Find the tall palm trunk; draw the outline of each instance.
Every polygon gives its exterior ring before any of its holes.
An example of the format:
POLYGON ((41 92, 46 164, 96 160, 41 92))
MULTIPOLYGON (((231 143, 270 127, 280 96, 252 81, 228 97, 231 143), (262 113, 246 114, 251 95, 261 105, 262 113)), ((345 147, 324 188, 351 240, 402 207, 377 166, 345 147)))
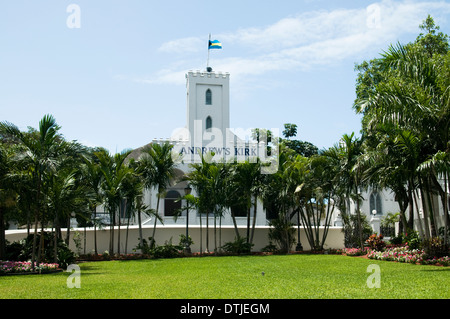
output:
POLYGON ((422 203, 423 214, 424 218, 425 228, 425 238, 428 239, 430 238, 430 228, 428 214, 428 210, 427 203, 426 201, 424 192, 422 186, 420 181, 420 183, 419 190, 421 195, 422 203))
POLYGON ((444 246, 447 247, 448 247, 448 230, 449 224, 448 203, 447 198, 448 192, 447 188, 448 174, 444 172, 444 219, 445 226, 444 229, 444 246))
POLYGON ((153 230, 152 235, 152 239, 150 244, 150 248, 152 248, 155 242, 155 237, 157 222, 159 214, 160 195, 160 192, 158 192, 157 197, 158 195, 157 201, 157 205, 155 215, 156 215, 155 218, 153 230))
POLYGON ((203 244, 202 234, 203 230, 202 232, 202 219, 201 212, 199 213, 200 219, 200 224, 199 222, 200 226, 200 255, 204 254, 203 253, 202 242, 203 244))
POLYGON ((219 249, 221 252, 222 242, 222 213, 219 217, 219 249))
POLYGON ((247 209, 247 223, 246 238, 246 242, 249 243, 250 241, 250 226, 251 210, 251 205, 249 205, 249 207, 247 209))
POLYGON ((217 253, 217 217, 215 212, 214 217, 214 252, 217 253))
POLYGON ((128 208, 126 208, 127 216, 127 224, 126 233, 125 250, 125 254, 127 254, 128 237, 129 231, 129 227, 130 223, 131 213, 128 208))
MULTIPOLYGON (((110 213, 111 218, 110 225, 110 250, 109 252, 112 256, 114 253, 114 236, 115 228, 114 230, 115 224, 115 216, 116 214, 115 207, 112 207, 110 213)), ((114 206, 116 205, 114 204, 113 204, 114 206)))
MULTIPOLYGON (((417 192, 413 190, 413 199, 416 211, 417 211, 417 220, 419 224, 420 234, 423 236, 425 236, 425 231, 426 233, 425 227, 422 222, 422 217, 420 216, 418 202, 418 194, 415 193, 417 192)), ((405 233, 406 235, 406 230, 405 233)))
POLYGON ((254 198, 254 204, 253 211, 254 209, 253 217, 253 221, 251 234, 250 241, 250 242, 252 245, 253 241, 255 230, 256 225, 257 209, 257 195, 255 195, 254 198))
POLYGON ((97 239, 97 219, 96 212, 96 208, 94 205, 93 209, 94 221, 94 250, 96 256, 98 254, 97 239))
POLYGON ((357 195, 356 202, 356 206, 358 222, 358 228, 359 234, 360 248, 363 249, 364 247, 363 237, 362 228, 361 211, 360 212, 359 195, 357 189, 356 192, 356 197, 357 195))
POLYGON ((141 210, 139 205, 138 207, 138 216, 139 232, 139 236, 141 251, 141 253, 143 253, 142 248, 143 250, 143 238, 142 227, 141 214, 141 210))
POLYGON ((205 253, 209 253, 209 212, 207 212, 206 215, 206 248, 205 253))
POLYGON ((66 226, 67 231, 66 232, 66 237, 65 242, 68 246, 69 245, 70 239, 70 217, 71 216, 67 217, 66 226))
POLYGON ((57 263, 57 238, 58 240, 57 234, 58 220, 58 216, 56 212, 55 211, 54 224, 54 243, 53 241, 54 247, 54 263, 57 263))
MULTIPOLYGON (((405 225, 405 229, 404 231, 406 234, 407 230, 408 229, 413 229, 414 227, 414 205, 413 201, 414 201, 413 195, 414 189, 414 184, 412 180, 410 179, 408 183, 408 188, 409 208, 409 218, 408 223, 405 225)), ((417 213, 419 216, 419 212, 417 209, 417 213)))
POLYGON ((235 215, 232 209, 231 211, 231 215, 233 223, 236 236, 236 237, 239 241, 240 237, 239 231, 238 229, 235 215))
POLYGON ((123 210, 121 201, 119 201, 118 219, 118 228, 117 245, 117 254, 120 254, 120 240, 121 226, 121 222, 123 210))
POLYGON ((39 197, 40 191, 40 177, 38 174, 38 181, 36 197, 36 206, 35 215, 34 230, 33 239, 32 254, 31 261, 32 271, 36 270, 35 269, 37 239, 37 235, 39 218, 39 207, 40 195, 39 197))

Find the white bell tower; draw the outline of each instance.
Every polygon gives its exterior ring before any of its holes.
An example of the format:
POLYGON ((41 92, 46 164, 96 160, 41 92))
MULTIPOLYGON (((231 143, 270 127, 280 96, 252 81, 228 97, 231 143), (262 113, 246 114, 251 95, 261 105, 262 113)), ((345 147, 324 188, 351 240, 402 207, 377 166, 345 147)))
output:
POLYGON ((225 143, 227 131, 230 126, 229 87, 229 73, 215 72, 209 68, 208 71, 190 71, 186 74, 187 84, 187 128, 190 134, 191 139, 197 146, 204 146, 211 141, 222 144, 225 143), (202 144, 199 145, 200 139, 202 144), (221 135, 222 139, 218 139, 221 135))

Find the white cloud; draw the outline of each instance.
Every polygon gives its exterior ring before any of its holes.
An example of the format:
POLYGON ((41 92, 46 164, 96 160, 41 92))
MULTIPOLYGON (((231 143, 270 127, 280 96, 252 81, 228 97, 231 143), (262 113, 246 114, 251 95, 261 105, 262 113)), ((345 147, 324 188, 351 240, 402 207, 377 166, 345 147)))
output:
POLYGON ((232 34, 228 34, 218 35, 223 39, 222 42, 230 42, 245 46, 254 46, 261 50, 278 50, 281 48, 289 48, 307 44, 313 42, 338 37, 353 32, 355 28, 364 23, 364 20, 358 12, 359 10, 340 10, 331 11, 316 11, 299 14, 295 16, 284 18, 269 26, 262 28, 255 28, 241 29, 232 34))
MULTIPOLYGON (((239 29, 232 33, 217 34, 216 37, 221 40, 228 52, 236 56, 221 58, 214 56, 214 68, 232 73, 234 80, 244 75, 258 75, 271 71, 280 71, 294 69, 306 69, 319 65, 328 65, 339 61, 343 59, 352 58, 357 62, 364 53, 375 50, 379 52, 385 48, 386 44, 397 42, 400 37, 406 34, 419 34, 418 26, 430 12, 439 24, 439 18, 443 19, 450 11, 450 4, 443 2, 434 2, 396 1, 384 0, 359 9, 340 9, 329 11, 313 11, 299 14, 284 18, 268 26, 239 29)), ((185 60, 183 65, 163 70, 152 76, 148 83, 167 83, 184 81, 185 70, 192 67, 192 61, 185 60)), ((197 52, 204 49, 204 40, 194 37, 165 42, 159 50, 163 52, 171 51, 182 46, 185 53, 197 52)))

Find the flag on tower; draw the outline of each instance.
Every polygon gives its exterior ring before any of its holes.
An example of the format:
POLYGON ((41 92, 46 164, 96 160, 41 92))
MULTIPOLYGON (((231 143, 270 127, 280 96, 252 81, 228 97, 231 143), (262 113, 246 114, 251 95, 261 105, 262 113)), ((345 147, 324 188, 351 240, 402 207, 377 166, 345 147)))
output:
POLYGON ((220 41, 216 40, 209 40, 208 50, 209 49, 222 49, 222 45, 220 41))

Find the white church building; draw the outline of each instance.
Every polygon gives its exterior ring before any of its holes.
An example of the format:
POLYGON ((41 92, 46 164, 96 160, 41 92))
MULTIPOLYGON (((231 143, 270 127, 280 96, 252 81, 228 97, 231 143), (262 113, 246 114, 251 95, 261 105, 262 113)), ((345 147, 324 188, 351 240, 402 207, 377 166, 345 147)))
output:
MULTIPOLYGON (((177 162, 176 171, 177 177, 160 201, 158 213, 163 222, 156 222, 155 242, 158 246, 170 241, 174 244, 178 244, 180 236, 188 234, 194 242, 191 246, 191 252, 209 251, 235 240, 235 229, 231 214, 225 214, 221 220, 219 243, 214 233, 218 230, 213 227, 213 215, 209 216, 209 229, 205 228, 207 219, 205 215, 200 216, 194 209, 184 210, 182 214, 175 219, 175 212, 186 205, 185 201, 179 199, 191 190, 195 196, 195 190, 189 188, 186 181, 182 181, 181 177, 190 171, 190 164, 200 161, 200 154, 214 152, 214 160, 232 161, 237 162, 259 158, 266 166, 262 172, 268 174, 276 172, 278 168, 278 149, 274 147, 269 157, 266 152, 267 145, 264 140, 256 142, 251 139, 251 129, 234 130, 230 128, 230 74, 214 71, 210 68, 200 71, 187 71, 186 76, 186 127, 178 129, 167 139, 153 139, 150 143, 132 151, 130 156, 138 160, 144 148, 153 143, 169 143, 173 145, 173 151, 181 156, 181 161, 177 162), (209 245, 205 240, 209 237, 209 245)), ((360 210, 367 215, 369 220, 375 220, 379 224, 380 218, 389 212, 398 212, 398 205, 393 199, 393 194, 388 191, 372 191, 362 194, 365 199, 360 210), (373 216, 370 212, 377 212, 373 216)), ((253 251, 259 251, 268 244, 269 220, 262 203, 257 202, 256 226, 253 241, 253 251)), ((128 238, 121 246, 121 253, 132 253, 139 242, 139 227, 136 217, 127 228, 125 219, 121 220, 122 227, 115 226, 115 231, 120 232, 120 238, 128 238)), ((344 248, 344 235, 338 210, 331 219, 331 225, 324 248, 344 248)), ((109 250, 110 228, 106 226, 96 232, 98 253, 109 250)), ((144 240, 153 235, 155 221, 154 217, 144 214, 141 219, 144 240)), ((92 252, 94 248, 94 228, 77 229, 75 222, 73 233, 78 232, 86 237, 87 252, 92 252)), ((246 237, 247 221, 246 212, 235 210, 234 214, 241 237, 246 237)), ((154 189, 145 191, 144 202, 149 208, 156 209, 158 192, 154 189)), ((11 242, 25 237, 21 230, 9 230, 6 238, 11 242)), ((310 249, 304 230, 300 226, 300 241, 305 251, 310 249)), ((97 212, 98 216, 104 216, 105 225, 109 223, 108 214, 104 213, 103 207, 98 207, 97 212)), ((270 128, 274 136, 279 136, 277 129, 270 128)), ((296 223, 296 216, 292 221, 296 223)))
MULTIPOLYGON (((178 244, 181 235, 189 235, 194 242, 190 247, 192 252, 212 251, 226 243, 234 241, 236 236, 234 224, 230 213, 224 215, 220 222, 220 234, 218 243, 213 216, 208 216, 210 226, 206 229, 206 216, 200 216, 194 209, 186 210, 175 220, 174 216, 176 211, 187 206, 184 200, 179 199, 189 191, 195 192, 181 177, 190 171, 190 164, 200 161, 200 154, 215 152, 213 160, 235 161, 233 162, 258 160, 267 164, 262 173, 271 174, 278 170, 278 148, 273 146, 270 157, 266 154, 267 145, 264 140, 255 143, 251 137, 251 129, 231 130, 230 125, 230 73, 214 72, 209 68, 202 71, 187 71, 186 76, 186 127, 175 130, 171 137, 164 139, 154 139, 148 144, 132 151, 131 157, 138 159, 144 148, 153 143, 169 143, 173 145, 173 153, 182 156, 176 167, 176 178, 160 202, 158 213, 163 222, 156 222, 155 241, 157 245, 163 245, 168 242, 178 244)), ((380 220, 389 213, 399 212, 399 206, 390 190, 383 190, 367 190, 361 193, 363 200, 360 208, 376 233, 380 233, 380 220)), ((269 216, 261 202, 257 202, 256 226, 253 241, 253 251, 259 251, 269 244, 269 216)), ((125 218, 121 220, 121 226, 115 226, 115 232, 120 232, 120 238, 127 238, 120 242, 120 253, 132 253, 139 242, 139 226, 136 217, 127 227, 125 218)), ((335 208, 324 249, 333 248, 338 249, 344 247, 344 237, 342 220, 339 211, 335 208)), ((78 233, 85 237, 86 248, 83 250, 88 253, 94 251, 94 228, 78 228, 74 219, 72 234, 78 233)), ((110 234, 110 227, 106 226, 96 232, 98 253, 109 250, 110 234)), ((142 238, 147 239, 153 235, 155 221, 154 217, 144 214, 141 219, 143 233, 142 238)), ((234 213, 241 237, 246 237, 247 223, 246 212, 236 209, 234 213)), ((156 209, 158 192, 154 189, 145 191, 144 202, 149 208, 156 209)), ((11 242, 20 240, 26 236, 26 229, 11 229, 6 231, 6 239, 11 242)), ((296 227, 304 250, 310 249, 303 227, 296 227)), ((98 207, 97 212, 108 226, 108 214, 105 214, 103 207, 98 207)), ((274 136, 279 136, 277 129, 270 128, 274 136)), ((71 240, 70 247, 75 250, 75 244, 71 240)), ((421 216, 421 207, 415 214, 421 216)), ((443 224, 443 218, 439 218, 439 223, 443 224)), ((297 218, 295 216, 292 221, 296 223, 297 218)), ((353 206, 350 211, 356 211, 353 206)))
MULTIPOLYGON (((227 242, 234 241, 236 236, 234 224, 230 213, 224 215, 220 222, 220 235, 218 240, 215 232, 219 231, 214 225, 212 213, 209 217, 209 228, 206 229, 206 215, 201 216, 193 209, 185 210, 175 220, 174 216, 176 211, 187 206, 180 198, 190 191, 195 195, 195 191, 181 177, 190 171, 190 164, 200 161, 200 154, 214 152, 214 160, 220 160, 237 162, 259 158, 262 162, 267 164, 262 173, 271 174, 278 170, 278 149, 273 147, 270 157, 266 152, 266 141, 255 142, 251 137, 251 129, 230 129, 230 73, 216 72, 210 68, 201 71, 187 71, 186 76, 186 127, 174 130, 172 136, 165 139, 153 139, 150 143, 132 151, 130 156, 138 160, 143 149, 153 143, 169 143, 173 145, 173 153, 182 155, 175 168, 177 177, 160 201, 158 213, 163 222, 157 221, 155 236, 156 245, 163 245, 168 242, 178 244, 181 235, 189 235, 194 242, 190 247, 192 252, 211 251, 227 242), (209 236, 209 243, 205 240, 209 236)), ((368 220, 373 222, 374 231, 379 231, 379 222, 386 213, 399 211, 397 202, 393 198, 393 194, 388 190, 372 191, 362 193, 364 200, 360 210, 368 216, 368 220)), ((253 241, 253 251, 259 251, 269 244, 269 216, 261 202, 257 202, 256 226, 253 241)), ((115 232, 120 232, 121 244, 120 253, 132 253, 139 242, 139 228, 137 218, 133 219, 127 228, 125 219, 121 219, 121 226, 115 226, 115 232)), ((342 221, 337 208, 331 220, 331 225, 324 248, 344 248, 344 235, 342 231, 342 221)), ((110 234, 110 226, 105 226, 96 232, 98 253, 109 250, 110 234)), ((79 233, 86 237, 86 252, 92 252, 94 248, 94 228, 78 228, 74 219, 72 234, 79 233)), ((143 214, 141 221, 143 233, 142 238, 147 239, 153 235, 155 220, 153 216, 143 214)), ((234 214, 241 237, 246 237, 247 223, 246 212, 235 209, 234 214)), ((144 202, 149 208, 157 209, 157 193, 154 189, 145 191, 144 202)), ((7 239, 11 242, 22 239, 26 234, 23 230, 8 230, 7 239)), ((310 249, 303 227, 300 226, 300 241, 305 251, 310 249)), ((97 214, 104 220, 105 224, 109 224, 108 216, 102 207, 98 207, 97 214)), ((274 136, 279 136, 277 129, 270 128, 274 136)), ((295 216, 292 220, 295 224, 297 219, 295 216)), ((76 249, 71 241, 71 248, 76 249)))

